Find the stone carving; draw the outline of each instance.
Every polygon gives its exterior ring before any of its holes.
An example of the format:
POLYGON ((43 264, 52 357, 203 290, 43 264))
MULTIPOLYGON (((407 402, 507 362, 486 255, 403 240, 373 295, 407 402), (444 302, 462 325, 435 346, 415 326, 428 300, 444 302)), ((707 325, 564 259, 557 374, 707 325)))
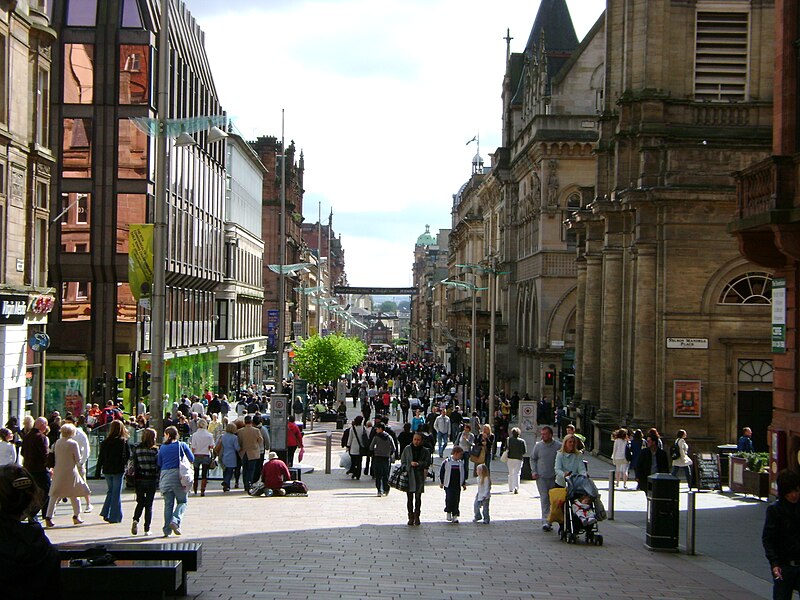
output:
POLYGON ((547 197, 547 208, 556 208, 558 205, 558 200, 559 182, 557 172, 557 160, 550 160, 548 165, 549 171, 547 197))
POLYGON ((541 182, 539 177, 536 171, 533 171, 531 179, 532 201, 533 209, 538 209, 541 205, 541 182))

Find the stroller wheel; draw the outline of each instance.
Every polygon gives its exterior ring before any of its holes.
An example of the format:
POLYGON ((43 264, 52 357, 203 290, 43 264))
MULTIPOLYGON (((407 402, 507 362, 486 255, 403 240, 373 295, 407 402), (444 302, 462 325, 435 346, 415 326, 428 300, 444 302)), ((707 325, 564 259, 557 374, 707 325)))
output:
POLYGON ((602 546, 603 544, 603 537, 602 535, 599 535, 595 536, 595 542, 598 546, 602 546))
POLYGON ((573 544, 577 543, 576 542, 576 538, 574 534, 572 533, 571 532, 568 536, 568 543, 573 544))

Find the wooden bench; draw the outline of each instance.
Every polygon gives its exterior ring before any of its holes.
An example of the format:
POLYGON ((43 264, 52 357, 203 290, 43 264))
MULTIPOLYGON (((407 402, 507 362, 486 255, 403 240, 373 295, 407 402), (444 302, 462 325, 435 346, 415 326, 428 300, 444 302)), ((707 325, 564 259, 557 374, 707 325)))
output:
MULTIPOLYGON (((85 558, 89 552, 97 552, 100 548, 121 561, 180 561, 182 565, 181 583, 175 590, 175 596, 188 595, 186 579, 188 572, 196 572, 202 563, 202 544, 188 542, 184 543, 113 543, 101 545, 83 544, 58 544, 59 555, 62 561, 77 558, 85 558)), ((96 567, 88 567, 92 570, 96 567)))
POLYGON ((64 600, 105 600, 109 598, 116 600, 164 600, 166 595, 177 595, 183 580, 183 571, 181 561, 137 560, 127 561, 119 560, 113 565, 85 567, 69 567, 69 560, 63 560, 61 574, 64 600))

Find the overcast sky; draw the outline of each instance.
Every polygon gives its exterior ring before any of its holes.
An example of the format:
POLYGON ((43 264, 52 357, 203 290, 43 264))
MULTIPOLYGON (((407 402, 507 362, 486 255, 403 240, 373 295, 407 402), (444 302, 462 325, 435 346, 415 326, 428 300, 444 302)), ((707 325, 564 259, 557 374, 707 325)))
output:
MULTIPOLYGON (((206 34, 206 45, 221 102, 247 140, 262 135, 281 136, 281 110, 285 108, 285 134, 305 155, 305 220, 316 223, 320 203, 324 223, 332 208, 334 231, 342 237, 349 281, 353 285, 410 286, 414 242, 429 223, 432 233, 451 226, 452 197, 469 177, 476 144, 465 144, 478 133, 485 163, 501 141, 501 86, 505 70, 506 30, 510 28, 512 53, 524 50, 540 1, 536 0, 282 0, 184 0, 206 34)), ((567 0, 579 39, 590 29, 604 8, 604 0, 567 0)))

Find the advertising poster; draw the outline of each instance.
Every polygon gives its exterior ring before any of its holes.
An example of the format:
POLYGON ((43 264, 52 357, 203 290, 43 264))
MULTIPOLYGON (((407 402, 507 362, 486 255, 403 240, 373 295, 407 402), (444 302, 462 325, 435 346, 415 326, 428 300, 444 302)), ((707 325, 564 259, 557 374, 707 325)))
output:
POLYGON ((273 309, 267 310, 267 341, 268 351, 277 351, 277 340, 279 320, 279 310, 273 309))
POLYGON ((673 417, 682 417, 697 418, 701 417, 701 380, 674 380, 673 413, 673 417))
POLYGON ((129 252, 128 256, 129 264, 129 280, 131 292, 136 300, 150 297, 153 283, 153 224, 130 224, 129 241, 129 252))

